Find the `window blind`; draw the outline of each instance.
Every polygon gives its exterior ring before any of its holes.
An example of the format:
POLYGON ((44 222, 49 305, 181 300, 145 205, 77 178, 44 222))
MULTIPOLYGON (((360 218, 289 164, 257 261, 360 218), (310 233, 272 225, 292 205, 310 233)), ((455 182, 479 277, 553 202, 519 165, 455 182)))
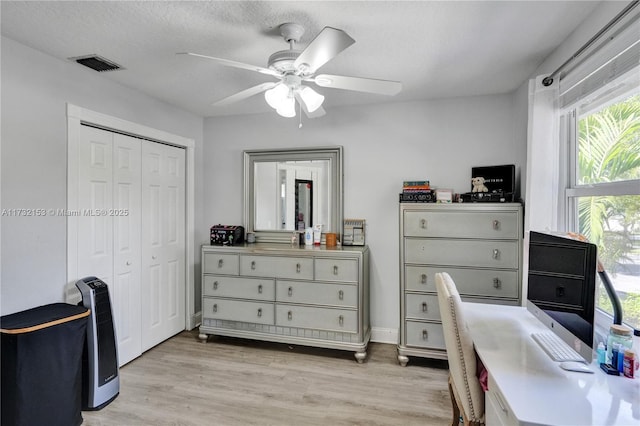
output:
POLYGON ((614 28, 606 36, 606 41, 588 57, 560 78, 559 87, 560 98, 559 99, 561 108, 571 105, 586 98, 600 88, 628 73, 636 73, 636 82, 640 82, 640 72, 638 67, 640 63, 640 14, 637 14, 621 28, 614 28))

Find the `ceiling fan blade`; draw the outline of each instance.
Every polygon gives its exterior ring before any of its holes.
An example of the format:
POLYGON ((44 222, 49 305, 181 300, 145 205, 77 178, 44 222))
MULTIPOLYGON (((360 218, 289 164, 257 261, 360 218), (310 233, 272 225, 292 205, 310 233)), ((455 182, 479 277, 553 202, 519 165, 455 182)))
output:
POLYGON ((207 59, 212 60, 216 62, 221 65, 238 68, 254 71, 264 74, 279 77, 281 76, 281 73, 267 68, 257 66, 234 61, 215 57, 204 55, 188 52, 181 52, 176 54, 184 55, 188 55, 207 59))
POLYGON ((296 100, 300 105, 306 116, 311 119, 313 118, 317 118, 325 115, 326 111, 320 106, 312 112, 309 112, 306 102, 305 102, 297 91, 293 93, 296 100))
POLYGON ((280 82, 267 82, 244 90, 235 94, 220 100, 212 104, 214 106, 224 106, 243 100, 260 93, 270 89, 280 82))
POLYGON ((355 42, 347 33, 341 30, 330 27, 325 27, 311 42, 301 53, 295 61, 293 66, 297 69, 303 69, 306 73, 314 72, 326 63, 355 42))
POLYGON ((315 82, 318 86, 331 88, 342 89, 387 95, 396 95, 402 88, 401 82, 375 79, 322 74, 308 80, 315 82))

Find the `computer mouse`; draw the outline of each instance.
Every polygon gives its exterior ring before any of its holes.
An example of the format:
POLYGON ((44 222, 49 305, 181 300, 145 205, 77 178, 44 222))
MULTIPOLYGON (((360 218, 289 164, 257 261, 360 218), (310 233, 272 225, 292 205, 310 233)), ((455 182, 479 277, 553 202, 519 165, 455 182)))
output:
POLYGON ((588 365, 581 362, 573 361, 567 361, 559 364, 562 369, 569 371, 579 372, 586 373, 594 373, 594 369, 593 371, 588 365))

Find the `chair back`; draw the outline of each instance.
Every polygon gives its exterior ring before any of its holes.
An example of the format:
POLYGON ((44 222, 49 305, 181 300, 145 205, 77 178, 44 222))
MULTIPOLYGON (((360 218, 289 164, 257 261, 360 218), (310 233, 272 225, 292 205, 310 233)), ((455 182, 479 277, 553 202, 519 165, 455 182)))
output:
POLYGON ((454 282, 448 273, 442 272, 435 275, 436 286, 441 317, 443 327, 451 380, 460 398, 460 403, 467 419, 480 422, 484 422, 484 393, 476 374, 477 365, 476 356, 472 340, 461 309, 461 299, 454 282))

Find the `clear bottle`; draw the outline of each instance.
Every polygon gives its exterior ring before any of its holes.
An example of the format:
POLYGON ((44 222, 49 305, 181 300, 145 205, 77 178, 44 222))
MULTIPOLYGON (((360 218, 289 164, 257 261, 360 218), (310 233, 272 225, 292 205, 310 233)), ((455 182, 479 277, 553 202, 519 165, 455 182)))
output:
POLYGON ((606 360, 606 356, 605 347, 603 342, 599 342, 598 346, 597 347, 597 359, 598 364, 604 364, 606 360))
POLYGON ((621 325, 613 324, 610 327, 607 343, 606 362, 615 366, 617 366, 617 359, 612 359, 612 353, 615 347, 619 347, 623 354, 624 350, 632 348, 633 341, 632 338, 632 330, 627 327, 621 325))

